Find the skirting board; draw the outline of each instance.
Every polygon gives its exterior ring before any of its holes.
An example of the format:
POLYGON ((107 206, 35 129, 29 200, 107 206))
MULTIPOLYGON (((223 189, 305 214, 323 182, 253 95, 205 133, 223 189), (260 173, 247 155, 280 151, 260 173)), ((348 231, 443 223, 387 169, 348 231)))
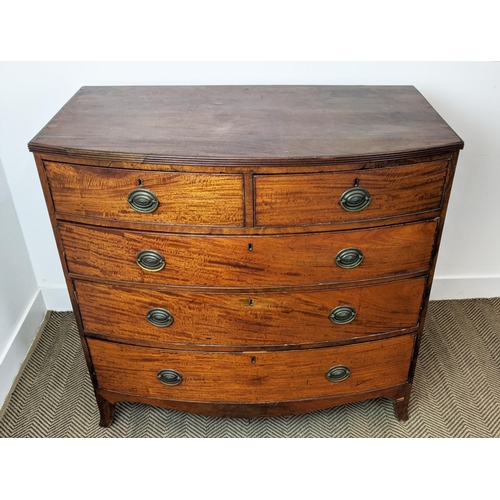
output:
MULTIPOLYGON (((25 362, 29 359, 29 355, 36 345, 37 336, 41 330, 47 311, 72 311, 68 290, 64 287, 41 288, 36 295, 6 355, 0 364, 0 418, 25 362)), ((435 300, 448 300, 455 299, 500 297, 500 276, 490 278, 435 278, 430 299, 435 300)))
POLYGON ((15 386, 24 366, 35 346, 46 317, 47 309, 41 292, 39 289, 34 299, 28 309, 24 319, 21 323, 14 336, 12 342, 0 363, 0 419, 8 401, 11 393, 15 386))
POLYGON ((441 278, 435 277, 430 296, 430 300, 449 300, 475 298, 487 298, 500 297, 500 277, 492 277, 466 278, 462 277, 448 278, 441 278))
MULTIPOLYGON (((430 300, 445 300, 475 298, 485 298, 500 297, 500 277, 492 277, 468 278, 464 277, 444 278, 435 277, 433 285, 430 300)), ((66 287, 47 287, 41 289, 47 310, 52 311, 71 311, 72 308, 68 292, 66 287)))
POLYGON ((46 287, 41 289, 43 297, 47 310, 52 311, 62 312, 67 311, 72 311, 71 303, 68 291, 66 287, 46 287))

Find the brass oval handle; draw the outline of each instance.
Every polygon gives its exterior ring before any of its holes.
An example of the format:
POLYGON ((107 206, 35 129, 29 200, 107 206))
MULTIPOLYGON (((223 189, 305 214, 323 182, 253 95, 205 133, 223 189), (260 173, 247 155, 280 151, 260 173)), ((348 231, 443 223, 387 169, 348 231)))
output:
POLYGON ((348 378, 351 374, 350 369, 346 366, 342 365, 338 365, 330 368, 326 373, 326 377, 328 381, 333 382, 340 382, 348 378))
POLYGON ((357 187, 354 187, 344 192, 340 198, 339 202, 343 209, 350 212, 356 212, 360 211, 364 209, 370 204, 371 198, 370 193, 365 189, 357 187))
POLYGON ((183 379, 180 373, 172 369, 163 369, 158 372, 157 377, 160 382, 165 385, 172 386, 176 386, 182 383, 183 379))
POLYGON ((168 310, 160 308, 152 308, 147 312, 146 317, 149 322, 153 325, 159 327, 168 327, 173 323, 174 319, 172 315, 168 310))
POLYGON ((336 255, 335 259, 336 263, 339 267, 347 269, 356 267, 360 265, 363 261, 364 257, 363 253, 360 249, 356 248, 347 248, 342 250, 336 255))
POLYGON ((166 263, 164 257, 160 253, 153 250, 143 250, 137 254, 136 259, 136 263, 144 270, 151 272, 156 272, 160 271, 164 268, 166 263))
POLYGON ((129 193, 127 200, 131 208, 137 212, 142 213, 151 213, 155 211, 159 206, 159 202, 157 196, 152 192, 143 188, 139 188, 134 190, 129 193))
POLYGON ((338 306, 331 311, 329 318, 333 323, 338 324, 347 324, 352 322, 356 318, 356 313, 355 309, 351 306, 338 306))

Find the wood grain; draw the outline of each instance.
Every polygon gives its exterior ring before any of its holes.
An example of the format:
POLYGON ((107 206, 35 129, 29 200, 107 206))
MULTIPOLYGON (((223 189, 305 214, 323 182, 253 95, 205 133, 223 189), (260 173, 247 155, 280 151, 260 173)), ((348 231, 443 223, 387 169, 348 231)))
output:
POLYGON ((280 287, 290 285, 328 283, 363 280, 428 270, 437 221, 433 220, 419 223, 365 230, 293 235, 243 237, 237 236, 196 236, 113 230, 59 222, 59 230, 64 244, 67 264, 71 273, 93 277, 155 284, 232 288, 269 286, 280 287), (143 250, 153 250, 162 254, 167 263, 161 272, 145 272, 136 263, 136 255, 143 250), (335 264, 335 257, 339 251, 349 247, 359 247, 365 255, 361 265, 352 269, 342 269, 335 264))
POLYGON ((332 348, 253 353, 249 352, 231 353, 172 351, 119 344, 92 339, 87 339, 100 388, 126 393, 158 398, 190 401, 237 402, 268 402, 295 399, 323 397, 375 390, 400 384, 407 380, 415 335, 405 335, 385 340, 332 348), (179 386, 167 386, 157 381, 157 373, 163 369, 172 369, 182 374, 183 380, 179 386), (325 375, 330 368, 339 365, 349 366, 352 375, 342 382, 329 382, 325 375))
POLYGON ((244 226, 243 175, 221 174, 156 172, 136 170, 110 169, 50 162, 45 162, 45 167, 56 212, 123 221, 133 221, 145 224, 154 223, 190 225, 229 226, 244 226), (131 208, 127 201, 128 195, 131 191, 138 188, 143 188, 155 194, 159 202, 158 208, 153 213, 139 213, 131 208))
POLYGON ((334 290, 270 293, 208 293, 198 292, 184 293, 96 283, 76 280, 75 285, 84 327, 87 332, 94 332, 130 340, 147 340, 184 347, 190 345, 243 347, 244 346, 297 345, 350 339, 417 326, 425 284, 425 277, 385 284, 334 290), (339 305, 349 305, 357 311, 353 322, 344 325, 334 324, 329 318, 331 311, 339 305), (146 318, 147 312, 154 308, 162 308, 169 311, 175 319, 171 325, 163 328, 152 325, 146 318))
POLYGON ((440 209, 442 192, 447 170, 447 162, 438 162, 425 164, 377 169, 361 170, 339 173, 290 174, 282 175, 254 175, 255 191, 255 214, 256 226, 292 226, 373 220, 440 209), (366 190, 370 193, 371 200, 369 205, 360 212, 347 212, 341 206, 339 201, 343 193, 355 185, 366 190))
POLYGON ((268 403, 235 403, 213 402, 193 402, 161 399, 135 395, 101 389, 97 389, 98 393, 103 395, 106 399, 115 403, 125 401, 148 404, 154 406, 215 417, 248 418, 277 417, 281 416, 299 414, 321 410, 344 404, 375 398, 388 398, 394 400, 404 396, 407 384, 405 383, 387 388, 370 391, 359 392, 346 395, 337 395, 312 399, 290 400, 268 403))
POLYGON ((452 152, 462 148, 463 142, 413 86, 169 86, 107 87, 82 87, 29 144, 30 151, 108 160, 193 165, 309 165, 405 158, 452 152))

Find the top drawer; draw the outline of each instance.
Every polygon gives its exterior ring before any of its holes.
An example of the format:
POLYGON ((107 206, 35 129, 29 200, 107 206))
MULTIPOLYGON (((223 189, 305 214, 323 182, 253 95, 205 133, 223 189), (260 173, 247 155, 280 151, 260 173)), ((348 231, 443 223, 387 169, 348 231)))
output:
POLYGON ((275 175, 254 175, 255 197, 255 223, 257 227, 272 226, 287 226, 328 224, 357 221, 366 221, 418 213, 440 209, 448 162, 442 161, 422 164, 339 172, 275 175))
POLYGON ((80 166, 51 162, 44 162, 55 210, 60 213, 133 222, 156 223, 199 226, 203 225, 240 227, 244 225, 243 190, 243 176, 236 174, 221 174, 187 173, 116 169, 80 166))

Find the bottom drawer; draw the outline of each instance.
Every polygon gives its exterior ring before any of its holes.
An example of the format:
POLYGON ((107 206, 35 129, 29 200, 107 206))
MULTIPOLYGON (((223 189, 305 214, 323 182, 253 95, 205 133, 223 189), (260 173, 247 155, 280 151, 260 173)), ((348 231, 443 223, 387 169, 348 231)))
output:
POLYGON ((87 339, 99 387, 105 389, 139 396, 183 401, 251 403, 285 401, 341 395, 380 389, 404 383, 407 379, 414 345, 415 336, 411 334, 380 341, 329 348, 268 352, 203 352, 175 351, 126 345, 92 339, 87 339))

